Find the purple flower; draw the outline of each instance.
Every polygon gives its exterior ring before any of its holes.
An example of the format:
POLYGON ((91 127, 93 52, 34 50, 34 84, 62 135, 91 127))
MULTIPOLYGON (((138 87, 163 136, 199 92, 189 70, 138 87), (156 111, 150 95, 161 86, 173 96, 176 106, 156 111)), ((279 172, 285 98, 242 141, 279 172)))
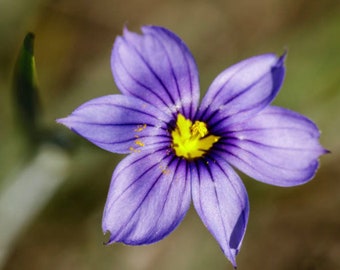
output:
POLYGON ((199 84, 198 71, 192 55, 181 39, 167 29, 153 26, 142 27, 142 36, 125 30, 123 36, 117 37, 112 51, 111 66, 115 81, 122 94, 105 96, 91 100, 78 108, 69 116, 58 121, 96 145, 108 151, 129 155, 120 162, 114 172, 104 211, 102 226, 104 232, 110 232, 109 243, 120 242, 132 245, 149 244, 160 240, 174 230, 184 217, 190 206, 191 200, 202 221, 218 242, 226 256, 236 268, 235 258, 240 248, 246 228, 249 211, 248 197, 243 183, 232 167, 233 166, 259 181, 278 186, 293 186, 303 184, 313 177, 318 167, 318 157, 326 152, 318 142, 319 132, 315 124, 305 117, 289 110, 269 105, 280 89, 285 73, 284 63, 285 55, 278 57, 271 53, 253 57, 240 62, 223 71, 213 82, 199 106, 199 84))

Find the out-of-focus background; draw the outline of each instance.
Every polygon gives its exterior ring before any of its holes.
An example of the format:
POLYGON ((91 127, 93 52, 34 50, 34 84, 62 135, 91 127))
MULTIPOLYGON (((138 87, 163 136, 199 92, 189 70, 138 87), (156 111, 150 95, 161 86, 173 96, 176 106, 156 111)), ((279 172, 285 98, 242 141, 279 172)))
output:
POLYGON ((237 258, 239 269, 340 270, 340 169, 339 162, 340 139, 340 1, 334 0, 244 0, 240 1, 222 0, 167 0, 163 1, 147 0, 142 1, 132 0, 73 1, 65 0, 1 0, 0 9, 0 196, 21 179, 16 188, 19 192, 5 200, 2 213, 12 218, 17 227, 0 220, 2 237, 8 236, 8 244, 0 243, 0 268, 11 270, 71 269, 168 270, 233 269, 213 238, 204 227, 192 207, 181 225, 166 239, 150 246, 134 247, 117 244, 107 247, 102 244, 107 238, 101 232, 101 217, 112 172, 121 157, 95 147, 55 123, 55 119, 65 116, 82 103, 95 97, 117 92, 110 70, 110 53, 115 38, 125 25, 136 32, 144 24, 162 25, 177 33, 191 49, 199 67, 202 95, 217 74, 233 63, 254 55, 269 52, 281 53, 288 49, 286 81, 274 104, 303 113, 315 121, 322 132, 321 143, 333 153, 322 157, 320 168, 315 178, 305 185, 292 188, 272 187, 242 176, 248 189, 251 209, 248 227, 241 251, 237 258), (50 129, 72 147, 70 151, 40 150, 29 154, 15 121, 11 90, 11 83, 14 64, 24 37, 29 30, 35 33, 35 54, 43 113, 42 121, 46 129, 50 129))

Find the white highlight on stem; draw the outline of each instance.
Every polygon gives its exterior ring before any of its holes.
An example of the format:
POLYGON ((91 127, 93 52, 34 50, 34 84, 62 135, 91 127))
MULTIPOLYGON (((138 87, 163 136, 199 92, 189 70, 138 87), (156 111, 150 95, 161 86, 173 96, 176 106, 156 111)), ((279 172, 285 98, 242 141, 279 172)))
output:
POLYGON ((57 146, 47 145, 42 145, 34 159, 23 167, 18 173, 5 181, 8 184, 0 189, 0 269, 3 265, 14 241, 18 239, 21 232, 34 218, 52 196, 56 190, 66 178, 68 171, 68 166, 70 159, 67 153, 57 146))

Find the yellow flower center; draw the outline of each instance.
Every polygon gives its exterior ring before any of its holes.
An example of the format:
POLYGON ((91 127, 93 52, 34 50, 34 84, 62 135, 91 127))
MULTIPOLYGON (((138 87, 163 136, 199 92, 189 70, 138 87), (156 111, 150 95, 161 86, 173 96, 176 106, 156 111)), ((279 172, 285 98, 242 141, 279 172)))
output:
POLYGON ((178 157, 183 157, 187 159, 192 159, 196 158, 201 157, 218 141, 220 137, 213 135, 209 135, 208 131, 207 126, 204 122, 197 121, 193 124, 190 120, 185 118, 182 114, 178 114, 178 116, 176 124, 176 128, 171 132, 172 140, 172 146, 175 152, 178 157))

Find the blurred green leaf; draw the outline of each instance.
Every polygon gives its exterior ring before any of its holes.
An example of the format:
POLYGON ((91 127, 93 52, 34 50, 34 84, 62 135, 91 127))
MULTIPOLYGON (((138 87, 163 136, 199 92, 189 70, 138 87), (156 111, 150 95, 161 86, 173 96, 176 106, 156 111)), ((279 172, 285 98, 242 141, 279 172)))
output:
POLYGON ((34 53, 34 33, 28 33, 24 40, 15 66, 13 80, 13 88, 14 110, 17 122, 20 130, 30 146, 36 146, 39 141, 40 133, 38 122, 39 115, 41 111, 38 92, 38 87, 34 53))

